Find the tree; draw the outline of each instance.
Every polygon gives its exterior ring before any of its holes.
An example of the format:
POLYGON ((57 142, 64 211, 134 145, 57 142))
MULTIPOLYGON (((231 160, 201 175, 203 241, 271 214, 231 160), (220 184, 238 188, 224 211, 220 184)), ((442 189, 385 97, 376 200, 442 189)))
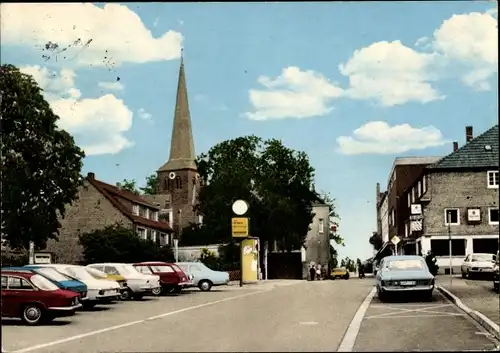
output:
POLYGON ((118 182, 117 181, 116 186, 124 190, 138 194, 140 193, 137 187, 136 182, 135 180, 131 180, 123 179, 123 181, 122 182, 118 182))
POLYGON ((204 224, 200 229, 207 228, 214 234, 215 242, 225 243, 231 239, 231 204, 237 199, 243 199, 249 203, 249 211, 251 235, 259 237, 262 242, 276 240, 280 249, 286 251, 300 248, 303 244, 313 217, 311 204, 319 200, 313 184, 314 172, 305 153, 295 151, 284 146, 280 141, 273 139, 265 141, 255 136, 245 136, 219 143, 197 159, 198 170, 205 185, 200 191, 197 211, 203 216, 204 224))
POLYGON ((146 184, 145 186, 140 188, 140 190, 143 192, 141 193, 152 195, 156 194, 157 186, 157 181, 158 179, 156 174, 152 174, 152 175, 146 177, 146 184))
POLYGON ((34 242, 36 248, 44 248, 48 239, 57 239, 60 226, 59 216, 64 217, 66 206, 76 200, 83 179, 80 175, 84 153, 75 143, 73 137, 67 132, 57 127, 58 117, 52 110, 48 102, 44 99, 40 88, 31 76, 22 73, 15 66, 6 64, 0 67, 0 110, 2 135, 1 144, 1 186, 2 190, 1 225, 2 236, 7 239, 10 246, 16 249, 28 248, 30 240, 34 242))
POLYGON ((374 250, 378 250, 377 251, 381 249, 383 245, 383 241, 381 235, 376 232, 373 232, 371 237, 369 239, 369 243, 373 246, 374 250))
POLYGON ((355 272, 356 270, 356 265, 354 261, 348 257, 345 257, 347 258, 341 260, 341 267, 345 267, 349 272, 355 272))
POLYGON ((151 240, 145 240, 140 238, 132 229, 125 227, 120 224, 116 224, 79 235, 79 242, 83 247, 84 258, 86 263, 113 262, 120 262, 130 263, 146 261, 165 261, 170 262, 174 261, 173 253, 170 247, 166 246, 160 246, 151 240))

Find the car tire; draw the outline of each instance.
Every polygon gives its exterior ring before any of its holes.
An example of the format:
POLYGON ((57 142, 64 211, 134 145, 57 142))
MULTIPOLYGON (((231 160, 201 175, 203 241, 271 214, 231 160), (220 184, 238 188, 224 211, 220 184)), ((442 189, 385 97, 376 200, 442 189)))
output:
POLYGON ((465 280, 466 276, 466 275, 462 270, 461 274, 462 278, 464 278, 465 280))
POLYGON ((176 294, 181 293, 182 289, 183 288, 179 286, 175 286, 172 292, 176 294))
POLYGON ((469 270, 467 270, 466 273, 466 277, 464 278, 471 279, 472 278, 471 274, 469 270))
POLYGON ((387 300, 387 294, 380 290, 378 290, 378 297, 381 302, 386 302, 387 300))
POLYGON ((155 288, 152 290, 152 294, 155 296, 160 296, 162 293, 163 292, 162 287, 157 287, 159 288, 155 288))
POLYGON ((85 301, 82 303, 82 307, 87 310, 90 310, 94 308, 96 304, 96 302, 93 302, 85 301))
POLYGON ((210 290, 212 286, 212 285, 211 281, 207 280, 203 280, 198 283, 198 286, 200 290, 205 292, 210 290))
POLYGON ((345 280, 348 280, 350 278, 349 274, 346 274, 344 277, 345 280))
POLYGON ((125 301, 130 300, 132 296, 132 291, 129 289, 127 289, 122 292, 121 292, 120 296, 120 300, 125 301))
POLYGON ((24 307, 21 314, 21 320, 27 325, 32 326, 37 325, 41 323, 45 320, 46 315, 45 311, 40 305, 36 304, 29 304, 25 306, 24 307))

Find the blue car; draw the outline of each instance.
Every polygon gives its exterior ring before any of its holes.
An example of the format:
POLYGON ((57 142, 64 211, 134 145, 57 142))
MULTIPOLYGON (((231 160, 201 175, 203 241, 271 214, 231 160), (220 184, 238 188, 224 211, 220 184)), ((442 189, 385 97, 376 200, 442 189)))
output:
POLYGON ((12 267, 2 268, 2 270, 17 271, 30 271, 34 273, 38 274, 46 278, 60 288, 72 291, 78 293, 80 296, 80 300, 83 300, 87 295, 87 286, 83 283, 67 276, 59 272, 52 268, 38 266, 36 265, 27 265, 22 267, 12 267))
POLYGON ((202 291, 209 291, 213 286, 217 286, 226 285, 229 283, 229 273, 220 271, 215 271, 209 268, 201 262, 178 262, 176 263, 192 280, 191 286, 196 286, 202 291))
POLYGON ((420 256, 408 255, 402 255, 400 256, 388 256, 382 259, 379 270, 376 276, 376 287, 380 301, 385 301, 390 296, 406 293, 414 293, 423 295, 427 301, 432 300, 432 295, 435 285, 434 277, 430 272, 424 258, 420 256))

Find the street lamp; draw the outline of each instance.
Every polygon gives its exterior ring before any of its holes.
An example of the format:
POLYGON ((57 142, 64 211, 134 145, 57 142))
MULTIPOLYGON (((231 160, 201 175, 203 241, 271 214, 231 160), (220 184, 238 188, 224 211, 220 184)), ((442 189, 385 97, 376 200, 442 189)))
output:
POLYGON ((449 249, 449 269, 450 287, 452 284, 452 245, 451 226, 451 211, 449 210, 448 209, 447 214, 448 231, 449 249))

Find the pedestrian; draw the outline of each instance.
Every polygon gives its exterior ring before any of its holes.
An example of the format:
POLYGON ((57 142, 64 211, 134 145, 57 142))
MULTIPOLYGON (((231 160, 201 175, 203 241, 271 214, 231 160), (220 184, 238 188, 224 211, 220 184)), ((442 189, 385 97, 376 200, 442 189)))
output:
POLYGON ((321 266, 319 263, 316 268, 316 276, 317 280, 321 280, 321 266))
POLYGON ((313 281, 315 280, 315 276, 316 272, 314 265, 311 265, 310 270, 309 268, 310 276, 310 280, 313 281))

